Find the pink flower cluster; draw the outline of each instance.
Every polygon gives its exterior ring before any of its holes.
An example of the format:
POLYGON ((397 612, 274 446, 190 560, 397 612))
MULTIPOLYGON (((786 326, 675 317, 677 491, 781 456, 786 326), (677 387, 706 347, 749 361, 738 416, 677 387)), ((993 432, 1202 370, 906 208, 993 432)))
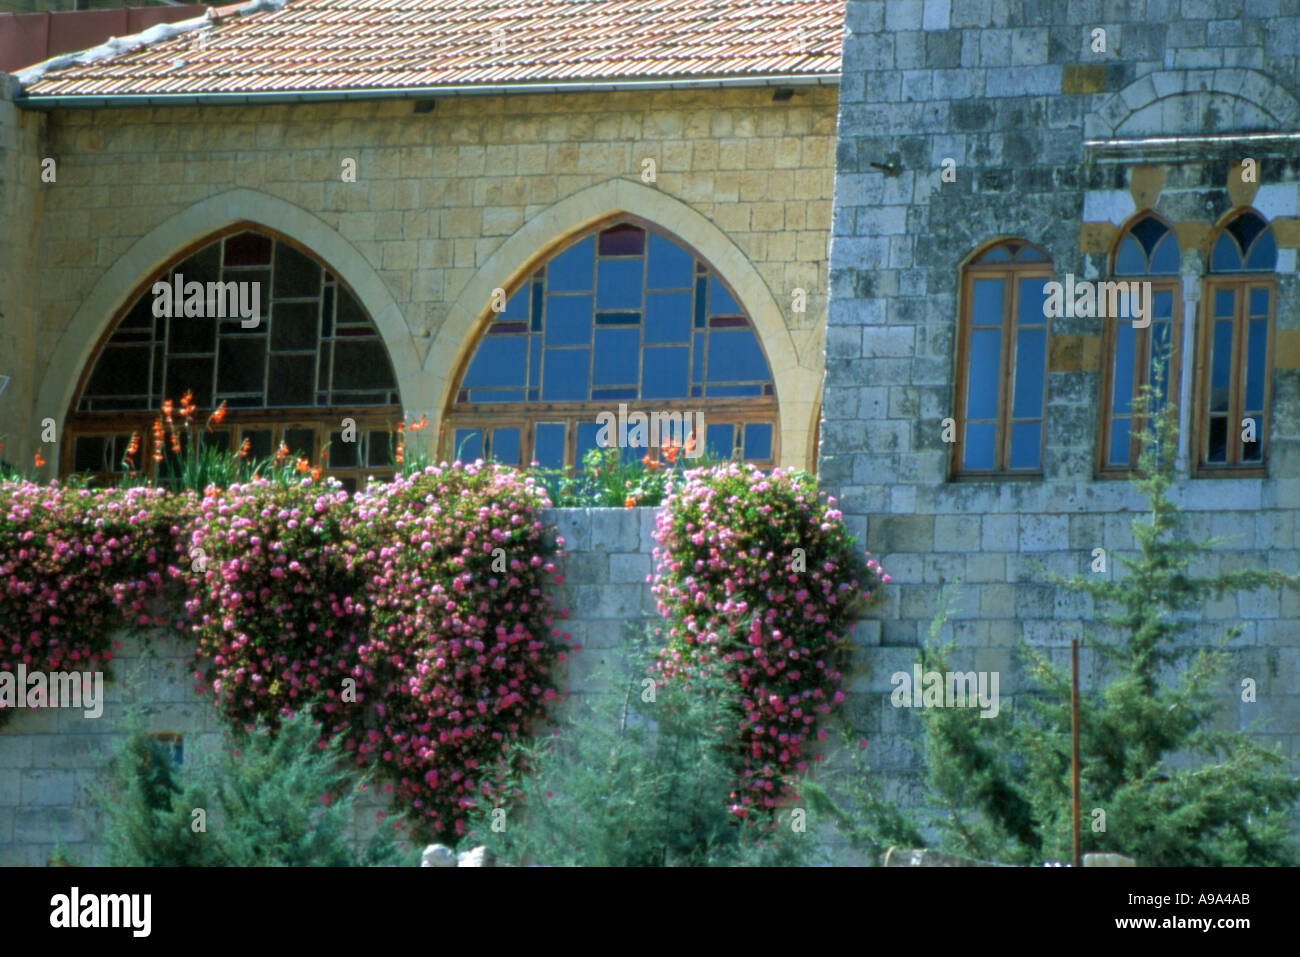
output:
POLYGON ((188 545, 210 558, 202 575, 194 576, 188 607, 206 669, 200 673, 228 717, 245 725, 307 708, 321 721, 324 735, 340 734, 359 765, 375 770, 411 809, 424 830, 439 835, 462 834, 467 813, 479 800, 499 801, 501 782, 489 772, 516 740, 529 734, 556 693, 552 670, 569 636, 554 628, 557 616, 545 589, 556 576, 556 546, 546 536, 537 511, 548 503, 545 490, 528 475, 491 465, 455 463, 375 484, 351 497, 336 486, 252 483, 203 499, 188 545))
MULTIPOLYGON (((191 500, 144 488, 95 490, 35 484, 27 481, 0 481, 0 671, 14 671, 20 662, 32 671, 93 670, 113 660, 110 633, 124 624, 143 626, 161 624, 154 599, 165 591, 179 558, 180 534, 191 500)), ((0 724, 9 713, 0 705, 0 724)))
POLYGON ((809 739, 825 737, 816 722, 843 701, 841 664, 847 636, 860 609, 890 580, 874 559, 868 560, 845 530, 833 498, 821 499, 811 476, 775 469, 768 475, 753 467, 733 464, 688 472, 686 482, 673 490, 657 520, 656 574, 651 578, 659 612, 668 621, 668 641, 656 665, 666 678, 690 681, 693 675, 723 673, 734 683, 741 719, 734 741, 738 765, 732 809, 739 817, 773 810, 792 793, 793 779, 805 769, 809 739))

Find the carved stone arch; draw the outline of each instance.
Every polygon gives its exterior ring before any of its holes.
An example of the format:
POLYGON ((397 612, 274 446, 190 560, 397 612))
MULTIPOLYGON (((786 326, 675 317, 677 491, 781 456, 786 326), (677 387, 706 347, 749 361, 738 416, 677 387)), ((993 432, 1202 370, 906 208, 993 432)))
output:
POLYGON ((672 234, 701 254, 731 289, 752 320, 770 367, 779 408, 780 465, 804 468, 810 465, 810 423, 820 386, 820 372, 801 363, 782 308, 756 267, 727 234, 694 208, 669 194, 633 181, 615 178, 583 189, 537 214, 504 242, 473 275, 450 308, 425 361, 424 377, 430 402, 426 407, 408 407, 408 413, 426 413, 439 429, 451 400, 457 374, 471 355, 490 316, 493 288, 509 289, 565 242, 601 221, 623 214, 638 217, 672 234))
POLYGON ((164 220, 139 239, 95 281, 62 334, 42 378, 32 424, 48 416, 57 420, 59 440, 83 370, 95 357, 97 346, 110 324, 145 282, 186 248, 235 223, 265 226, 296 241, 330 266, 349 285, 373 321, 388 351, 405 408, 420 398, 421 372, 407 323, 383 281, 369 263, 348 240, 317 217, 295 205, 257 190, 238 188, 205 199, 164 220))
POLYGON ((1160 71, 1143 76, 1116 93, 1085 119, 1085 136, 1096 139, 1235 133, 1291 131, 1300 129, 1300 100, 1262 71, 1239 68, 1216 69, 1160 71))

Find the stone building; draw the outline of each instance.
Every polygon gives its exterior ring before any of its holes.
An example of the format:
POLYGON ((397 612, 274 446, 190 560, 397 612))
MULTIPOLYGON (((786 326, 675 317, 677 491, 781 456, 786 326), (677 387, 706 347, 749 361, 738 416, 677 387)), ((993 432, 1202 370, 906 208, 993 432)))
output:
MULTIPOLYGON (((849 1, 844 41, 820 478, 838 491, 856 531, 884 560, 896 583, 860 690, 887 691, 890 672, 910 670, 941 601, 939 585, 959 583, 949 627, 969 666, 1003 674, 1003 694, 1019 685, 1013 647, 1021 638, 1062 658, 1091 610, 1087 599, 1049 586, 1046 573, 1091 573, 1095 548, 1107 551, 1109 573, 1134 545, 1128 525, 1144 502, 1124 479, 1134 459, 1131 404, 1139 386, 1162 376, 1182 426, 1174 498, 1189 511, 1188 532, 1224 540, 1202 571, 1249 566, 1298 571, 1300 489, 1300 283, 1295 272, 1300 235, 1300 6, 1287 0, 1153 0, 1128 4, 986 0, 849 1), (1083 284, 1149 281, 1150 303, 1140 312, 1089 309, 1083 284), (1075 308, 1055 309, 1050 282, 1060 282, 1075 308)), ((1237 624, 1233 672, 1223 680, 1225 725, 1267 721, 1265 739, 1300 758, 1300 591, 1228 596, 1206 608, 1195 639, 1210 642, 1237 624), (1259 684, 1257 704, 1233 696, 1247 676, 1259 684)), ((885 701, 858 716, 863 730, 880 734, 876 764, 911 769, 916 757, 903 745, 917 719, 885 701)))
POLYGON ((669 19, 608 31, 595 6, 576 0, 511 14, 418 2, 380 11, 332 0, 261 0, 199 20, 160 26, 82 57, 67 56, 19 74, 0 110, 4 247, 0 373, 12 379, 0 405, 10 462, 48 461, 44 472, 118 473, 131 431, 147 432, 162 399, 193 388, 200 409, 228 402, 226 441, 265 453, 283 441, 315 460, 333 436, 328 467, 349 481, 385 466, 379 435, 402 415, 428 418, 446 450, 489 453, 504 461, 574 463, 593 444, 595 411, 619 406, 703 410, 709 448, 764 464, 812 466, 821 377, 841 7, 832 2, 776 4, 755 19, 716 5, 669 19), (152 287, 179 272, 188 282, 261 283, 267 320, 261 327, 182 316, 154 323, 152 287), (338 439, 344 418, 354 420, 363 438, 350 449, 338 439), (376 42, 389 59, 374 63, 376 42))

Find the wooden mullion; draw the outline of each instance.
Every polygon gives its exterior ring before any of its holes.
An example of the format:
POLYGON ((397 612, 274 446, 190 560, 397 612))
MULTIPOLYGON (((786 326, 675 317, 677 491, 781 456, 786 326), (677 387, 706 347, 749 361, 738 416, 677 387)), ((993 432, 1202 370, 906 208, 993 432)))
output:
MULTIPOLYGON (((1005 474, 1009 469, 1012 411, 1011 407, 1015 374, 1015 340, 1018 323, 1019 288, 1018 276, 1014 270, 1007 269, 1004 282, 1011 290, 1011 294, 1004 298, 1004 307, 1003 326, 1003 336, 999 383, 998 414, 996 429, 996 442, 995 471, 1005 474)), ((1047 358, 1045 354, 1044 374, 1046 379, 1047 358)))

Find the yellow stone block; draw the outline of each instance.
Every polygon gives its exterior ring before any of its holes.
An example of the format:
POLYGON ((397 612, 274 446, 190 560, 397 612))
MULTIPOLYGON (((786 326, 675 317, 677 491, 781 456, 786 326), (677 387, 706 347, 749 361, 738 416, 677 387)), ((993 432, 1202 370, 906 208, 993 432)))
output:
POLYGON ((1272 226, 1277 243, 1281 247, 1295 248, 1300 246, 1300 218, 1290 217, 1278 217, 1272 221, 1272 226))
POLYGON ((1165 169, 1159 166, 1151 165, 1140 165, 1132 168, 1130 172, 1130 191, 1138 210, 1153 209, 1163 187, 1165 178, 1165 169))
POLYGON ((1228 170, 1227 192, 1234 206, 1242 206, 1249 205, 1253 200, 1259 188, 1259 164, 1256 157, 1254 163, 1239 162, 1230 164, 1228 170), (1243 179, 1249 169, 1252 180, 1248 182, 1243 179))
POLYGON ((1080 225, 1079 247, 1081 252, 1086 253, 1104 254, 1108 252, 1115 233, 1116 228, 1113 224, 1106 222, 1085 222, 1080 225))
POLYGON ((1062 82, 1062 92, 1068 94, 1087 94, 1101 92, 1105 87, 1106 72, 1104 64, 1069 64, 1064 67, 1062 82))
POLYGON ((1275 330, 1274 341, 1274 367, 1280 369, 1300 369, 1300 330, 1280 330, 1275 330))

